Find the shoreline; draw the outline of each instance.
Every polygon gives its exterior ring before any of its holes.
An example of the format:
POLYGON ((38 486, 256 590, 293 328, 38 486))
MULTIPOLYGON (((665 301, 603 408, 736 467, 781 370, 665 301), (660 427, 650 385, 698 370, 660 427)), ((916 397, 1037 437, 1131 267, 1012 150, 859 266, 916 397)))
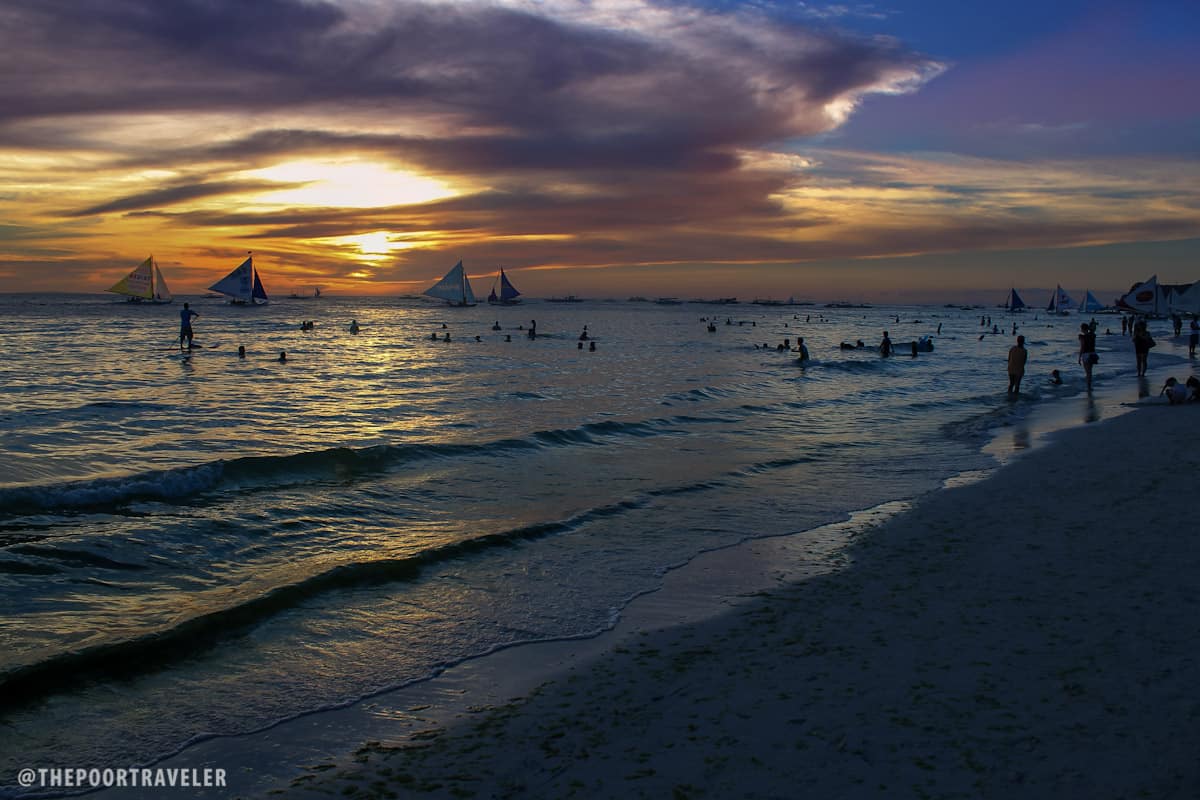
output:
MULTIPOLYGON (((455 735, 490 714, 506 713, 569 674, 573 678, 647 637, 704 626, 793 583, 827 575, 845 564, 847 543, 869 532, 874 537, 883 517, 910 516, 913 502, 900 500, 852 514, 848 520, 804 532, 751 540, 702 554, 665 574, 661 589, 636 597, 623 609, 617 626, 586 638, 519 644, 449 666, 434 676, 337 708, 306 713, 251 734, 215 737, 190 744, 155 766, 190 768, 218 767, 229 771, 229 788, 183 794, 200 797, 269 797, 282 791, 291 797, 311 783, 310 796, 328 796, 336 779, 339 792, 354 781, 367 782, 375 760, 395 747, 422 745, 455 735), (332 778, 349 768, 357 770, 358 778, 332 778)), ((1037 416, 997 430, 985 452, 995 457, 998 465, 985 471, 952 477, 941 488, 916 499, 920 504, 983 479, 985 483, 1054 445, 1057 437, 1094 426, 1087 423, 1125 415, 1143 405, 1118 400, 1129 393, 1127 385, 1088 397, 1065 398, 1049 406, 1052 419, 1040 421, 1037 416)), ((136 791, 103 790, 90 795, 103 798, 141 797, 136 791)))
MULTIPOLYGON (((613 646, 556 653, 557 678, 521 695, 461 711, 448 729, 439 724, 405 735, 370 740, 338 765, 317 764, 284 787, 288 795, 418 793, 422 796, 797 796, 1075 796, 1079 797, 1168 796, 1200 790, 1200 768, 1192 752, 1200 734, 1200 708, 1192 698, 1200 667, 1190 648, 1200 634, 1200 605, 1191 588, 1200 567, 1200 544, 1188 537, 1189 489, 1199 471, 1200 408, 1154 405, 1097 425, 1071 428, 980 482, 933 492, 852 543, 847 568, 799 578, 780 573, 775 587, 733 600, 729 612, 706 620, 637 631, 633 618, 613 646), (1137 502, 1139 490, 1152 499, 1134 520, 1120 513, 1123 502, 1137 502), (1163 443, 1154 453, 1134 447, 1150 438, 1163 443), (1023 513, 1005 508, 1004 498, 1020 503, 1023 513)), ((692 574, 688 581, 703 594, 703 580, 692 574)), ((533 651, 513 654, 515 668, 533 651)))

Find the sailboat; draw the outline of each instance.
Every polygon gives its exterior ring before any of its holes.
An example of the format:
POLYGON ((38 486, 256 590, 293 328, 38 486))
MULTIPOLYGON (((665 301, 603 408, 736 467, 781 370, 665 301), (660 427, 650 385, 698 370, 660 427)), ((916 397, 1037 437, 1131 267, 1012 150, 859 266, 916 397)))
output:
POLYGON ((460 307, 472 307, 476 305, 476 299, 465 271, 461 259, 454 267, 450 269, 442 279, 423 293, 424 295, 444 300, 451 306, 460 307))
POLYGON ((157 304, 173 303, 173 297, 164 279, 157 263, 151 255, 126 276, 106 291, 126 296, 128 302, 147 302, 157 304))
POLYGON ((1106 310, 1106 306, 1099 301, 1089 290, 1085 290, 1085 299, 1080 307, 1080 311, 1084 313, 1096 313, 1106 310))
POLYGON ((488 304, 514 305, 522 302, 517 297, 521 294, 509 280, 502 267, 497 280, 500 290, 499 295, 497 295, 495 284, 488 298, 488 304))
POLYGON ((1046 310, 1061 315, 1067 315, 1075 306, 1074 302, 1061 286, 1062 285, 1058 285, 1050 300, 1046 310))
POLYGON ((1004 307, 1011 312, 1022 311, 1027 307, 1014 288, 1010 290, 1010 294, 1006 302, 1004 307))
POLYGON ((209 291, 215 291, 230 298, 229 303, 236 305, 263 305, 269 301, 259 274, 252 264, 252 256, 248 256, 241 264, 221 280, 209 287, 209 291))

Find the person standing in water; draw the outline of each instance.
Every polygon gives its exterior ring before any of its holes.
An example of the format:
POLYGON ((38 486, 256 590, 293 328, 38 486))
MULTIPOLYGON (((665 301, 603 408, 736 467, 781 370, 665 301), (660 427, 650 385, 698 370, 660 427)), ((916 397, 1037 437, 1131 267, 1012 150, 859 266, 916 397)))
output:
POLYGON ((890 357, 893 350, 892 343, 889 336, 889 332, 885 330, 883 333, 883 338, 879 347, 881 355, 884 357, 890 357))
POLYGON ((1134 346, 1138 377, 1145 377, 1148 369, 1148 354, 1150 349, 1155 346, 1155 342, 1150 334, 1145 320, 1139 319, 1134 325, 1132 337, 1134 346))
POLYGON ((1021 335, 1017 337, 1016 343, 1008 352, 1008 373, 1009 377, 1008 394, 1014 396, 1019 394, 1019 387, 1024 374, 1028 353, 1025 347, 1025 337, 1021 335))
POLYGON ((192 318, 200 316, 197 312, 190 310, 189 304, 185 302, 180 312, 180 349, 183 349, 185 338, 187 343, 187 348, 191 349, 194 335, 191 323, 192 318))
POLYGON ((1080 345, 1078 360, 1085 370, 1087 390, 1092 389, 1092 373, 1094 364, 1098 362, 1099 358, 1095 351, 1096 337, 1094 332, 1086 322, 1080 325, 1081 332, 1078 337, 1080 345))

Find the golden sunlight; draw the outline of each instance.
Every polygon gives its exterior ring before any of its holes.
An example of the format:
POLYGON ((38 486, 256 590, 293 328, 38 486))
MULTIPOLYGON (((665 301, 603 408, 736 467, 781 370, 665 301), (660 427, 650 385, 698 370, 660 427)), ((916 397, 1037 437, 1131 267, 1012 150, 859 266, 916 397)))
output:
POLYGON ((337 237, 330 237, 322 240, 337 244, 357 248, 359 255, 356 260, 371 262, 383 261, 392 251, 406 249, 414 246, 412 242, 392 240, 390 232, 384 231, 376 231, 370 233, 337 237))
POLYGON ((369 208, 423 203, 455 196, 457 192, 441 181, 374 162, 353 161, 349 162, 293 161, 243 173, 246 177, 299 185, 253 195, 254 202, 274 206, 289 206, 369 208))

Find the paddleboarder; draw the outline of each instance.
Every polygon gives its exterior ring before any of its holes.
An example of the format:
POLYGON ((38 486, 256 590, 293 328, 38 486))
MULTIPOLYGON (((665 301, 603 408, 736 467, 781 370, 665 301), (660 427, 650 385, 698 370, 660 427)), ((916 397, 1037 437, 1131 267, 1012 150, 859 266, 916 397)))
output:
POLYGON ((193 331, 191 324, 191 319, 200 315, 196 312, 192 311, 189 307, 189 303, 185 302, 180 312, 180 349, 183 350, 185 338, 187 342, 187 349, 192 349, 193 331))

